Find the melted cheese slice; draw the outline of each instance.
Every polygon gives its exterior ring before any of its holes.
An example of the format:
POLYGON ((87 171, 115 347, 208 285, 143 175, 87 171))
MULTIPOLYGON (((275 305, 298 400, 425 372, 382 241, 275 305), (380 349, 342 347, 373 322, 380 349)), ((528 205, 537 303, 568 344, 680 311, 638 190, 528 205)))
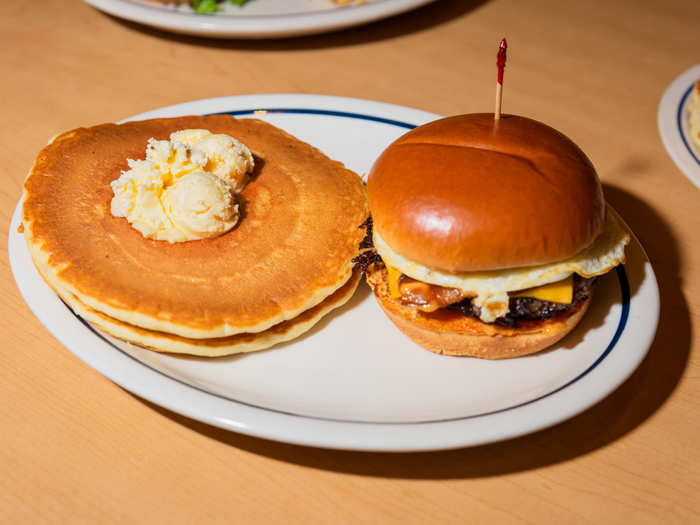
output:
POLYGON ((388 281, 390 294, 392 298, 397 299, 401 297, 399 282, 400 277, 403 273, 401 271, 394 267, 386 265, 388 276, 388 281))
POLYGON ((513 297, 532 297, 541 300, 557 303, 568 304, 573 301, 573 274, 560 281, 521 291, 516 293, 510 294, 513 297))

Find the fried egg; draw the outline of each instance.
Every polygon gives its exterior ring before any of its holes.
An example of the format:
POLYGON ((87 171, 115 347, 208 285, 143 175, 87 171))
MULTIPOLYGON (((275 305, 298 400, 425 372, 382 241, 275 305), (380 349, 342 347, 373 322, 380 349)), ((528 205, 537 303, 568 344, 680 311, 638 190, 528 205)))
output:
POLYGON ((625 262, 625 247, 630 243, 630 235, 617 213, 608 205, 606 212, 606 219, 601 233, 590 246, 571 258, 559 262, 541 265, 492 271, 454 273, 432 269, 408 259, 393 251, 375 230, 373 236, 375 249, 382 258, 386 265, 396 268, 409 277, 427 283, 447 287, 460 289, 466 294, 474 297, 475 304, 482 305, 497 302, 503 307, 495 308, 482 308, 482 321, 491 322, 508 311, 507 293, 537 287, 562 280, 575 273, 587 278, 604 274, 616 266, 625 262))

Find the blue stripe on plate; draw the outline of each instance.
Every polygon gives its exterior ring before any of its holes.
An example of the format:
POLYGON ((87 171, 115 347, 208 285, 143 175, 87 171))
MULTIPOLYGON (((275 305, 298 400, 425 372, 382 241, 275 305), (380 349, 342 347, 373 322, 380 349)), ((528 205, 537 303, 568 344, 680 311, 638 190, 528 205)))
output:
POLYGON ((686 148, 690 154, 693 159, 700 165, 700 160, 696 154, 694 150, 688 142, 682 127, 683 110, 686 100, 693 89, 695 84, 691 84, 682 97, 678 106, 677 110, 676 121, 679 134, 686 148))
MULTIPOLYGON (((333 422, 357 424, 403 425, 442 423, 465 420, 488 416, 517 409, 536 402, 558 393, 582 379, 602 363, 615 347, 625 329, 629 315, 630 307, 630 288, 624 267, 620 265, 615 268, 619 283, 622 307, 619 321, 616 330, 607 346, 594 362, 585 370, 571 380, 547 393, 521 403, 491 411, 460 417, 432 420, 396 422, 384 422, 353 420, 312 416, 285 411, 258 405, 210 392, 202 388, 187 383, 171 376, 139 360, 112 343, 101 333, 78 315, 64 302, 65 305, 73 315, 99 338, 107 344, 124 355, 158 374, 187 387, 215 397, 249 407, 288 416, 333 422)), ((392 125, 412 130, 416 125, 398 121, 364 114, 325 110, 298 108, 257 108, 252 109, 223 112, 215 114, 228 114, 237 116, 253 114, 257 111, 266 111, 270 113, 285 113, 319 115, 358 119, 392 125)))
POLYGON ((391 119, 369 115, 357 113, 329 110, 298 108, 267 108, 261 107, 254 109, 250 109, 213 113, 215 115, 230 115, 234 116, 253 115, 260 112, 270 113, 293 114, 302 114, 317 115, 357 119, 381 123, 409 129, 414 129, 417 125, 391 119))

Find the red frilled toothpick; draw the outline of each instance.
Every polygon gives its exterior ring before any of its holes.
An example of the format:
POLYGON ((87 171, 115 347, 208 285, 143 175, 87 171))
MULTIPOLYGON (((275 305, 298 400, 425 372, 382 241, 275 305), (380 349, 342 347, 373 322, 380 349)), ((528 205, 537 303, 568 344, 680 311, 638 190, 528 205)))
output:
POLYGON ((498 74, 497 78, 496 101, 494 117, 498 121, 501 116, 502 94, 502 86, 505 66, 506 64, 506 58, 507 42, 504 37, 500 42, 497 57, 498 74))

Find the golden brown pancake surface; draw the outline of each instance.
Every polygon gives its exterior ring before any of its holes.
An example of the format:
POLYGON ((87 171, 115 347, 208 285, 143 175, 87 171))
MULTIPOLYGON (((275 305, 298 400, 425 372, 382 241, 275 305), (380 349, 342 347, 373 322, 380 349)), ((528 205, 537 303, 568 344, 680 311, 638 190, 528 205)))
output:
POLYGON ((318 304, 350 278, 352 259, 364 234, 358 227, 368 215, 364 189, 359 177, 313 147, 264 122, 253 119, 236 119, 224 115, 179 117, 82 128, 60 135, 40 153, 25 183, 23 222, 29 250, 40 271, 57 287, 75 295, 85 305, 129 324, 191 338, 209 338, 264 330, 318 304), (113 194, 109 184, 128 168, 126 158, 143 159, 148 138, 167 139, 173 131, 197 128, 230 135, 247 145, 255 156, 256 167, 251 181, 238 199, 243 218, 234 229, 219 237, 176 244, 146 239, 124 219, 111 216, 110 204, 113 194))

